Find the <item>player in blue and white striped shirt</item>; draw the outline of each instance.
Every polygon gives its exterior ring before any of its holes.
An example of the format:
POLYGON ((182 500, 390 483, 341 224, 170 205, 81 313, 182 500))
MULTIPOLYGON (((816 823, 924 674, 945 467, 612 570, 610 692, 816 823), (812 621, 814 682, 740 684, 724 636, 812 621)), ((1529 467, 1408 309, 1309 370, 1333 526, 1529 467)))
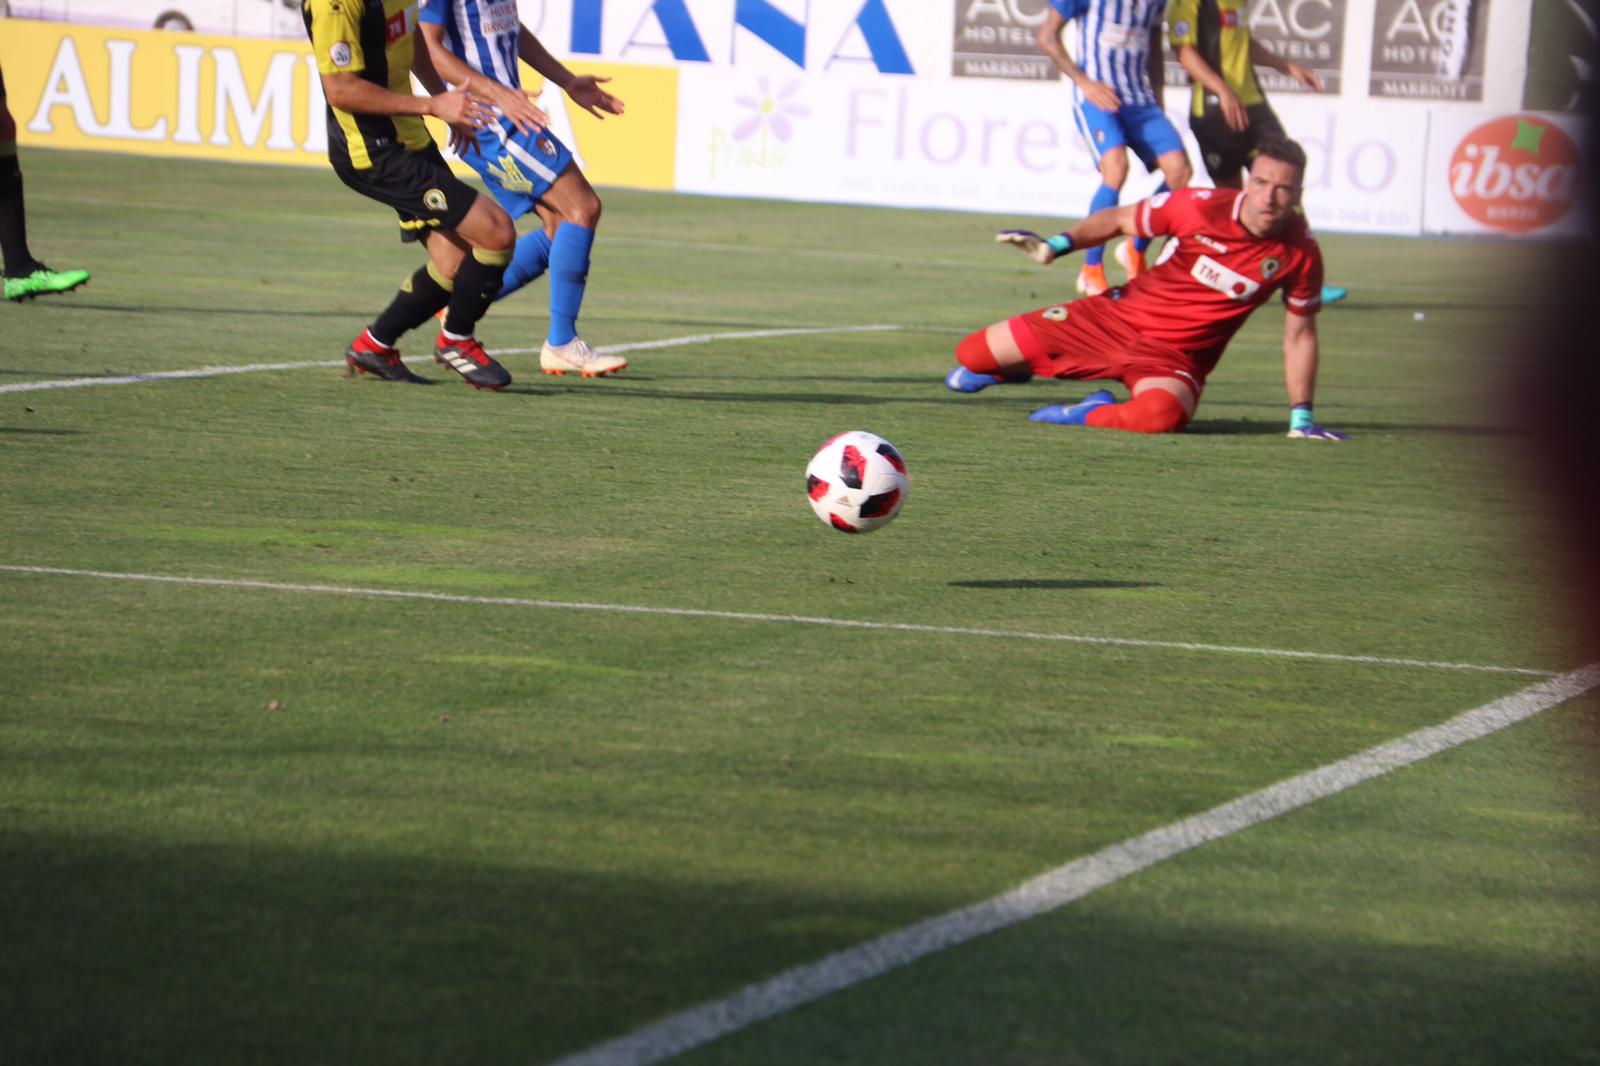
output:
MULTIPOLYGON (((1074 84, 1075 119, 1096 161, 1103 183, 1092 198, 1088 214, 1117 204, 1128 170, 1127 150, 1130 146, 1149 170, 1161 170, 1164 180, 1158 191, 1185 187, 1193 176, 1179 132, 1163 110, 1150 70, 1160 62, 1159 37, 1167 0, 1050 0, 1051 9, 1037 33, 1038 46, 1074 84), (1062 43, 1062 31, 1074 20, 1078 23, 1076 61, 1062 43)), ((1092 296, 1108 289, 1100 247, 1087 252, 1076 288, 1092 296)), ((1131 246, 1125 240, 1115 251, 1130 281, 1144 270, 1143 251, 1148 242, 1142 239, 1131 246)))
POLYGON ((498 300, 546 272, 550 273, 550 325, 540 356, 541 368, 551 374, 580 373, 584 378, 612 373, 628 366, 624 358, 593 351, 577 333, 576 322, 585 292, 591 249, 601 210, 600 198, 573 160, 572 152, 547 130, 547 116, 530 102, 520 83, 519 59, 562 89, 572 101, 598 117, 600 111, 621 115, 623 103, 599 85, 608 78, 574 74, 553 57, 521 22, 515 0, 421 0, 420 28, 437 72, 458 89, 489 99, 502 114, 472 138, 454 137, 460 157, 476 171, 513 220, 533 210, 542 226, 520 237, 498 300))

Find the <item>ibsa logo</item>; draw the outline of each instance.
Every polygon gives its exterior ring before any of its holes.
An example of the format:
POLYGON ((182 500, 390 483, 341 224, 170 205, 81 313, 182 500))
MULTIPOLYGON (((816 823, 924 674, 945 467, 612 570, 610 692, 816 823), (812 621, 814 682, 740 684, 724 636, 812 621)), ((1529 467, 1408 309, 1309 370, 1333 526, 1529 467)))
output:
POLYGON ((1572 207, 1577 197, 1579 151, 1573 139, 1560 127, 1534 116, 1501 116, 1470 131, 1453 152, 1448 172, 1451 191, 1458 204, 1470 217, 1487 226, 1523 234, 1543 228, 1560 220, 1572 207))

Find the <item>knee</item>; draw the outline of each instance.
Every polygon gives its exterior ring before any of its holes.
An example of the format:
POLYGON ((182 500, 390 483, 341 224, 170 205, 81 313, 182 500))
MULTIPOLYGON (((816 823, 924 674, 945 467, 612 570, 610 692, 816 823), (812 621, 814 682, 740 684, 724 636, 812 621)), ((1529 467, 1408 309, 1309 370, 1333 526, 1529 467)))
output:
POLYGON ((1193 177, 1192 167, 1185 156, 1181 156, 1167 169, 1166 178, 1169 188, 1175 190, 1185 188, 1189 185, 1193 177))
POLYGON ((1133 402, 1140 409, 1137 414, 1137 431, 1149 433, 1167 433, 1180 432, 1188 426, 1191 417, 1181 401, 1171 393, 1161 389, 1150 389, 1133 402))
POLYGON ((1108 153, 1103 157, 1100 170, 1103 184, 1110 188, 1120 190, 1126 180, 1128 172, 1128 164, 1125 152, 1108 153))
POLYGON ((1178 398, 1171 393, 1159 388, 1151 388, 1125 403, 1102 406, 1088 413, 1084 421, 1090 426, 1119 429, 1130 432, 1154 434, 1179 432, 1189 424, 1190 415, 1178 398))
POLYGON ((962 339, 956 347, 956 357, 959 363, 967 369, 977 373, 994 374, 1000 369, 988 342, 987 329, 981 329, 962 339))
POLYGON ((598 195, 591 191, 588 195, 582 198, 574 208, 572 221, 591 230, 597 228, 602 214, 602 203, 598 195))
POLYGON ((517 232, 514 223, 504 212, 500 212, 490 228, 485 241, 485 247, 490 250, 497 251, 509 251, 514 248, 517 238, 517 232))

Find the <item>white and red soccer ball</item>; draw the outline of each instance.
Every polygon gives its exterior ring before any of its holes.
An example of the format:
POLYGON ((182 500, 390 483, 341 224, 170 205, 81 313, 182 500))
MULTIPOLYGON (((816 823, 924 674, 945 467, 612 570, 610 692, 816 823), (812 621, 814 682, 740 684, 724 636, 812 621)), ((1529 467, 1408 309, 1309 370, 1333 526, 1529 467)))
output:
POLYGON ((901 510, 909 490, 909 480, 904 460, 897 449, 885 439, 869 432, 857 430, 838 435, 826 442, 813 457, 807 467, 807 492, 810 504, 820 520, 837 530, 849 533, 867 533, 888 524, 901 510))

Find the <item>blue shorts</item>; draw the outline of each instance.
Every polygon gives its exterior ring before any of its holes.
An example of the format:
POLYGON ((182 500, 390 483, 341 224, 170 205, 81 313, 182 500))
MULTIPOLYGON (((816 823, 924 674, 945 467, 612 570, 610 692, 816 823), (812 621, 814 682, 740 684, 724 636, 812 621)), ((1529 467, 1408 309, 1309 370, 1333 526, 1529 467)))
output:
POLYGON ((1075 105, 1075 118, 1097 164, 1106 150, 1119 146, 1126 146, 1132 150, 1148 170, 1155 171, 1157 158, 1170 152, 1184 150, 1183 142, 1177 129, 1161 108, 1155 105, 1123 105, 1114 113, 1104 111, 1086 100, 1078 100, 1075 105))
POLYGON ((459 157, 477 172, 495 198, 514 220, 534 209, 534 204, 573 161, 572 152, 547 130, 525 135, 502 120, 502 126, 479 131, 477 148, 462 151, 459 157))

